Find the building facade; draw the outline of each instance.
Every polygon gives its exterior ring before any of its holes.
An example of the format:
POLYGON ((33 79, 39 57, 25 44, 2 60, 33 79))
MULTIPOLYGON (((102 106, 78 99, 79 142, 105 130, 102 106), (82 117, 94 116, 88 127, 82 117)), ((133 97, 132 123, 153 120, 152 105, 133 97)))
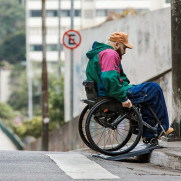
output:
MULTIPOLYGON (((77 30, 83 29, 101 24, 105 21, 109 13, 114 12, 120 14, 126 9, 133 9, 140 13, 165 7, 169 6, 169 0, 74 0, 74 29, 77 30)), ((70 29, 71 21, 70 22, 71 8, 71 0, 46 0, 46 23, 47 35, 46 39, 47 47, 47 53, 48 70, 52 66, 56 66, 59 59, 63 60, 65 59, 62 42, 60 45, 61 52, 60 57, 58 52, 59 36, 61 41, 64 33, 64 32, 70 29), (59 30, 59 22, 61 27, 59 30)), ((27 58, 28 79, 29 95, 29 103, 32 107, 31 99, 31 95, 32 79, 34 72, 32 72, 31 64, 34 63, 41 65, 42 57, 42 32, 41 28, 42 24, 41 15, 41 9, 42 7, 41 0, 26 0, 26 28, 27 58)), ((66 120, 69 120, 68 116, 66 116, 66 120)), ((65 86, 65 90, 67 90, 66 85, 65 86)))
MULTIPOLYGON (((129 8, 133 8, 139 12, 146 11, 150 9, 150 0, 74 0, 75 15, 74 22, 74 26, 76 30, 88 27, 97 25, 105 21, 107 16, 111 12, 122 13, 124 9, 129 8)), ((29 57, 28 56, 29 60, 34 61, 42 61, 42 51, 41 53, 42 48, 41 43, 42 45, 41 26, 41 0, 27 0, 26 6, 27 6, 27 37, 28 44, 27 49, 29 57)), ((58 16, 59 4, 59 0, 46 0, 46 10, 47 16, 46 20, 47 30, 47 61, 56 63, 58 59, 58 39, 59 35, 58 24, 59 19, 58 16)), ((70 29, 70 13, 71 0, 60 0, 60 10, 61 38, 65 31, 70 29)), ((63 54, 62 55, 62 59, 64 59, 63 54)), ((60 48, 63 48, 62 44, 60 48)))

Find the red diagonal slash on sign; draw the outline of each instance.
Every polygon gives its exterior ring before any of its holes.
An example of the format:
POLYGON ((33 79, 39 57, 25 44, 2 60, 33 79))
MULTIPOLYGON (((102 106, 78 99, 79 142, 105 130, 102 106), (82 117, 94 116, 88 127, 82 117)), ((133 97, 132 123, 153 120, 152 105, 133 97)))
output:
POLYGON ((81 36, 79 32, 74 30, 68 30, 68 31, 64 33, 63 38, 63 44, 66 48, 70 49, 74 49, 78 47, 80 45, 81 41, 81 36), (69 36, 69 33, 72 33, 74 34, 74 32, 77 40, 78 38, 78 42, 77 43, 73 37, 71 37, 71 34, 69 36), (68 43, 66 38, 65 40, 66 35, 67 36, 69 41, 68 43), (70 44, 70 41, 73 46, 70 46, 69 42, 70 44), (65 41, 66 39, 66 43, 65 41))
POLYGON ((78 45, 72 37, 71 39, 71 36, 67 33, 69 32, 65 33, 65 35, 69 36, 68 37, 73 43, 74 44, 77 46, 78 45))

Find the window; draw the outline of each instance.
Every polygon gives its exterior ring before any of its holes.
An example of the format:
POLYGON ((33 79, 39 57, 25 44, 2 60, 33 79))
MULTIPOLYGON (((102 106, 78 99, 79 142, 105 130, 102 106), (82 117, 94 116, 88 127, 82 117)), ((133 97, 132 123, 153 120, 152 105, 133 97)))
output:
MULTIPOLYGON (((69 17, 71 14, 71 10, 61 10, 61 16, 64 17, 69 17)), ((80 17, 81 15, 81 10, 74 10, 74 16, 76 17, 80 17)))
POLYGON ((42 45, 38 44, 36 45, 30 45, 30 51, 42 51, 42 45))
POLYGON ((121 9, 110 9, 106 11, 111 12, 113 12, 120 13, 120 14, 125 10, 121 9))
POLYGON ((58 15, 58 11, 56 10, 47 10, 46 12, 46 16, 49 17, 57 17, 58 15))
MULTIPOLYGON (((40 44, 33 44, 35 45, 30 45, 30 51, 42 51, 42 45, 40 44)), ((58 45, 56 44, 47 44, 47 51, 58 51, 58 45)), ((61 43, 60 49, 62 50, 63 49, 63 45, 61 43)))
POLYGON ((47 47, 47 51, 57 51, 57 44, 48 44, 47 47))
POLYGON ((97 10, 96 11, 96 16, 103 17, 107 16, 107 10, 105 9, 99 9, 97 10))
POLYGON ((170 0, 166 0, 166 3, 170 3, 170 0))
POLYGON ((75 18, 76 17, 80 17, 81 15, 81 10, 75 10, 74 13, 75 18))
POLYGON ((30 10, 29 15, 30 13, 30 17, 41 17, 41 13, 42 15, 41 10, 30 10))
POLYGON ((70 10, 61 10, 61 15, 62 17, 66 17, 70 16, 70 10))
MULTIPOLYGON (((58 10, 46 10, 46 16, 49 17, 58 17, 58 10)), ((30 17, 41 17, 42 15, 41 10, 30 10, 29 15, 30 13, 30 17)), ((61 10, 61 16, 64 17, 70 17, 70 12, 72 11, 68 10, 61 10)), ((80 17, 81 15, 81 10, 74 10, 74 16, 76 17, 80 17)))

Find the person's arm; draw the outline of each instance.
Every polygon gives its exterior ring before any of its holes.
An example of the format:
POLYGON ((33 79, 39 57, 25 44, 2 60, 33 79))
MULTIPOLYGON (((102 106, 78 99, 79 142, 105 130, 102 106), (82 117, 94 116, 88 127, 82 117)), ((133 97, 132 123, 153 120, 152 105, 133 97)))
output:
POLYGON ((122 83, 122 81, 120 77, 120 68, 119 63, 120 65, 120 59, 118 54, 114 51, 110 51, 104 53, 101 59, 100 65, 101 67, 101 79, 103 83, 105 89, 107 93, 110 97, 113 97, 119 101, 124 102, 125 102, 128 100, 126 96, 127 91, 124 89, 124 85, 120 84, 122 83))

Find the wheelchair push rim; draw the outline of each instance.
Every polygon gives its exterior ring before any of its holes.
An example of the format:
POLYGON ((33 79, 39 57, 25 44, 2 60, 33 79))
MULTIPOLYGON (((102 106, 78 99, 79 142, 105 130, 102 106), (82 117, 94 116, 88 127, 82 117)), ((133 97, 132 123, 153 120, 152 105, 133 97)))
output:
POLYGON ((138 143, 141 137, 142 133, 142 119, 139 113, 135 107, 133 106, 130 111, 129 115, 128 115, 114 128, 110 126, 116 119, 120 114, 124 114, 123 117, 125 114, 124 110, 122 113, 118 111, 118 112, 114 110, 115 109, 110 110, 110 105, 116 104, 119 105, 120 110, 123 109, 121 105, 122 104, 117 101, 105 100, 102 100, 93 106, 89 113, 87 117, 86 124, 86 133, 88 141, 94 149, 95 150, 100 152, 101 153, 112 156, 121 154, 126 153, 132 150, 138 143), (108 111, 108 115, 105 114, 106 107, 109 107, 108 111), (137 134, 134 133, 136 128, 137 126, 137 134), (113 117, 109 116, 113 114, 113 117))

